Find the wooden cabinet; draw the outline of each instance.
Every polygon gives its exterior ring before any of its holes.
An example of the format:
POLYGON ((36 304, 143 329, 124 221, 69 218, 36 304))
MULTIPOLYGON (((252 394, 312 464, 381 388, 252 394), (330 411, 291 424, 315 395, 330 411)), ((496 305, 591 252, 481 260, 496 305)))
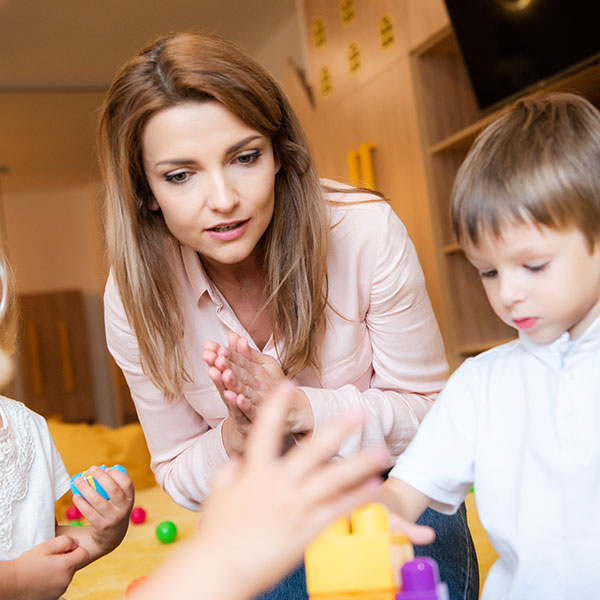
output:
POLYGON ((33 410, 45 416, 57 416, 71 422, 84 421, 93 422, 95 417, 95 406, 89 355, 87 330, 82 293, 77 290, 69 291, 19 295, 19 302, 21 315, 16 362, 17 377, 14 387, 16 397, 33 410))
MULTIPOLYGON (((456 367, 467 357, 516 337, 515 330, 501 322, 489 306, 476 270, 469 264, 453 238, 449 220, 449 200, 454 177, 477 134, 498 116, 502 106, 483 111, 479 110, 452 28, 447 26, 432 36, 413 51, 411 58, 427 182, 428 194, 433 221, 436 250, 442 278, 442 297, 445 319, 444 336, 451 366, 456 367)), ((586 96, 596 105, 600 105, 600 65, 596 64, 567 77, 559 77, 540 85, 538 89, 574 91, 586 96)))

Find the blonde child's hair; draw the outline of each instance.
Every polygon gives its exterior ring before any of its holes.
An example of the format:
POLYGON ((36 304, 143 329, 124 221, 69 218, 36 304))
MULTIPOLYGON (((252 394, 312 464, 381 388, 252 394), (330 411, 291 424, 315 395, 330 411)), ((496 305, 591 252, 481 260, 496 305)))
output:
POLYGON ((0 244, 0 352, 11 353, 14 351, 14 346, 16 338, 17 324, 17 311, 12 272, 5 253, 0 244))
POLYGON ((14 291, 12 272, 5 253, 0 244, 0 388, 10 381, 12 373, 12 363, 9 356, 14 350, 17 327, 17 310, 14 291))
POLYGON ((482 231, 489 231, 500 238, 502 227, 507 223, 532 223, 552 228, 576 227, 583 233, 591 249, 598 238, 600 230, 600 113, 588 100, 570 92, 529 96, 519 100, 479 135, 458 172, 451 195, 451 219, 454 232, 459 243, 478 244, 482 231))

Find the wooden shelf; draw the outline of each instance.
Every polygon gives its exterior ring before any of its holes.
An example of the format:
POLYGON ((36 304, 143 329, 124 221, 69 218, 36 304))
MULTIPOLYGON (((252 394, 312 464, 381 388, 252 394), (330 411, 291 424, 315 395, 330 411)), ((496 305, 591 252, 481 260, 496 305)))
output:
POLYGON ((447 255, 462 252, 462 248, 456 243, 452 243, 445 246, 444 246, 442 250, 443 254, 447 255))
POLYGON ((458 150, 467 152, 470 147, 477 136, 482 130, 494 120, 495 116, 491 115, 473 124, 468 126, 444 139, 437 143, 432 145, 429 149, 429 154, 437 154, 445 152, 458 150))

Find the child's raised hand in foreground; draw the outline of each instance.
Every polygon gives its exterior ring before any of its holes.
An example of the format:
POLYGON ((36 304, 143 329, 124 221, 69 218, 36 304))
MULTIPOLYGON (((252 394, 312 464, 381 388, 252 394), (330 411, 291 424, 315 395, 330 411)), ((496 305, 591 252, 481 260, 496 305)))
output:
POLYGON ((74 495, 73 502, 90 524, 86 527, 70 526, 57 526, 57 534, 67 534, 76 539, 89 552, 89 563, 110 552, 119 545, 126 533, 134 500, 134 488, 130 478, 116 469, 109 469, 103 470, 97 467, 91 467, 89 471, 107 493, 110 500, 106 500, 81 478, 77 478, 74 482, 75 487, 80 491, 81 495, 74 495))
POLYGON ((10 561, 0 562, 0 600, 57 600, 66 589, 73 577, 75 571, 90 562, 89 553, 84 548, 80 546, 78 541, 67 535, 61 535, 48 541, 35 546, 17 558, 10 561))
POLYGON ((281 446, 286 413, 295 389, 289 382, 283 382, 258 411, 257 419, 249 435, 245 456, 227 465, 215 477, 212 491, 205 503, 198 533, 133 596, 136 600, 164 599, 172 593, 173 581, 177 581, 178 600, 193 598, 210 598, 222 600, 239 600, 252 598, 278 580, 300 562, 304 548, 323 528, 342 514, 373 500, 380 486, 378 474, 385 470, 389 453, 383 448, 366 448, 349 458, 331 462, 342 442, 363 420, 362 415, 352 414, 334 422, 315 435, 304 448, 295 447, 281 457, 281 446))

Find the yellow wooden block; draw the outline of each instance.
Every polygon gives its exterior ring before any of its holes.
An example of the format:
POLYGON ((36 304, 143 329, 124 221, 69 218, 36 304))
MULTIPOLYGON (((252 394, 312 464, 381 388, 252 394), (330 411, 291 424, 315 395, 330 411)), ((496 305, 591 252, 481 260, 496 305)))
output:
POLYGON ((352 513, 350 520, 345 517, 337 521, 318 537, 306 550, 305 557, 307 588, 312 599, 335 600, 343 598, 344 594, 370 592, 392 592, 400 588, 400 568, 405 562, 414 558, 412 545, 406 536, 390 534, 385 506, 377 504, 370 504, 352 513))

